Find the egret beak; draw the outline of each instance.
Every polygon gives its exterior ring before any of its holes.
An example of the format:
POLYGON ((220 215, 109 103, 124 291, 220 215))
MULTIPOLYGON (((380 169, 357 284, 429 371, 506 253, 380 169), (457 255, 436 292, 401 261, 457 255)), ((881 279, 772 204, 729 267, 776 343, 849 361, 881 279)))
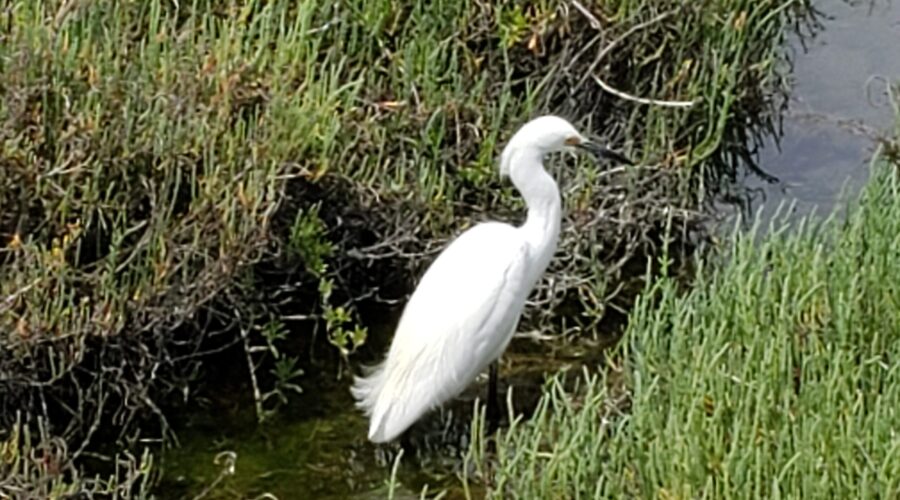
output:
POLYGON ((574 145, 574 146, 590 153, 599 159, 605 159, 614 161, 621 164, 630 165, 634 165, 633 161, 623 155, 591 141, 586 140, 574 145))

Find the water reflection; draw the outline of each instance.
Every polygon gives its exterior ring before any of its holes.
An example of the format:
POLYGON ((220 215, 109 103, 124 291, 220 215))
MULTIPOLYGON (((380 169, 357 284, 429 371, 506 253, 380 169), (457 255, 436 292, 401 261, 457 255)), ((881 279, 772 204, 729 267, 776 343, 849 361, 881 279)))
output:
POLYGON ((790 41, 793 52, 792 90, 783 121, 783 136, 766 138, 758 152, 757 165, 779 181, 771 183, 751 174, 745 180, 745 186, 762 194, 754 203, 769 218, 781 202, 795 202, 794 218, 810 213, 827 214, 851 201, 867 179, 869 162, 875 147, 873 136, 889 133, 893 126, 894 115, 887 98, 886 84, 900 79, 900 8, 889 1, 864 1, 821 0, 814 5, 824 16, 820 17, 824 29, 802 42, 795 34, 790 41))

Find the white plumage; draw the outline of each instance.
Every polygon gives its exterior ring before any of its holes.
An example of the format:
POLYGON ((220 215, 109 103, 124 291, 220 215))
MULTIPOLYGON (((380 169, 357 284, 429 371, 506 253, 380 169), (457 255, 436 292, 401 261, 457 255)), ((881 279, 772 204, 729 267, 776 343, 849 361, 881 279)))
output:
POLYGON ((464 232, 443 251, 426 272, 405 308, 385 361, 364 377, 358 377, 351 389, 359 407, 370 417, 369 439, 374 442, 391 442, 425 413, 462 392, 468 384, 505 350, 515 330, 528 295, 547 266, 556 248, 561 218, 561 204, 557 184, 543 168, 542 159, 547 153, 589 144, 568 121, 554 116, 544 116, 528 122, 511 139, 501 157, 500 174, 509 175, 528 205, 527 221, 520 227, 494 222, 482 223, 464 232))

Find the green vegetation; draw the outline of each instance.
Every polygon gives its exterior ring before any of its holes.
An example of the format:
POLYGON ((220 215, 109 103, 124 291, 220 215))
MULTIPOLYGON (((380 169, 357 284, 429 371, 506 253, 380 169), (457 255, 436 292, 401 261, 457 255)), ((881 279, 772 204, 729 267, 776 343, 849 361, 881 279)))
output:
MULTIPOLYGON (((571 394, 562 390, 558 379, 551 381, 535 417, 508 428, 499 440, 493 492, 495 497, 550 498, 745 498, 896 498, 900 493, 900 287, 900 164, 896 143, 884 146, 893 155, 884 158, 860 201, 845 221, 834 217, 824 223, 806 222, 788 232, 774 227, 759 243, 755 233, 736 233, 721 265, 701 264, 689 289, 666 277, 655 282, 639 300, 632 314, 619 352, 609 358, 609 367, 602 375, 587 377, 585 387, 571 394)), ((476 454, 476 462, 485 467, 484 457, 476 454)))
POLYGON ((39 426, 35 432, 17 420, 11 427, 5 440, 0 443, 0 494, 5 498, 26 498, 59 499, 82 495, 116 498, 137 498, 143 496, 142 492, 147 492, 151 483, 152 457, 146 449, 140 458, 127 455, 120 458, 115 468, 115 473, 107 477, 85 475, 74 462, 65 441, 57 437, 50 437, 45 426, 39 426))
POLYGON ((103 442, 135 447, 141 437, 170 437, 166 406, 186 399, 209 372, 208 355, 239 349, 261 421, 302 386, 303 362, 313 340, 328 340, 345 361, 368 339, 356 305, 387 290, 405 290, 433 249, 486 212, 507 217, 520 207, 495 174, 495 158, 504 139, 527 117, 546 111, 567 115, 642 161, 643 168, 609 173, 585 162, 565 183, 568 218, 553 286, 543 284, 527 324, 564 333, 590 331, 611 309, 626 309, 636 285, 622 282, 661 246, 665 227, 687 237, 671 244, 690 251, 707 187, 720 185, 734 173, 736 152, 772 123, 773 98, 783 87, 775 72, 785 26, 807 14, 807 1, 717 0, 696 5, 676 0, 601 0, 586 3, 588 16, 567 2, 342 0, 337 2, 162 0, 112 2, 24 0, 7 2, 0 12, 0 430, 11 440, 15 426, 37 426, 38 417, 77 460, 103 442), (589 76, 640 97, 695 102, 691 107, 651 107, 610 96, 589 76))

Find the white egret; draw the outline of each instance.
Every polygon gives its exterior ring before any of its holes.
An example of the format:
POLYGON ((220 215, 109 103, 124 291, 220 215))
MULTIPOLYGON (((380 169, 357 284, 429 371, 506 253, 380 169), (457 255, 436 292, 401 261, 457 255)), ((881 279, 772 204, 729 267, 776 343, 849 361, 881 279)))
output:
POLYGON ((550 261, 556 249, 561 221, 561 200, 557 184, 543 167, 543 157, 550 153, 579 147, 621 161, 628 160, 588 141, 567 120, 554 116, 544 116, 529 121, 512 137, 502 153, 500 164, 500 176, 509 176, 528 206, 526 223, 519 227, 497 222, 481 223, 467 230, 452 242, 429 267, 406 305, 385 361, 364 377, 357 377, 351 390, 359 406, 370 418, 368 439, 377 443, 388 442, 399 436, 425 413, 457 395, 504 352, 514 333, 528 296, 550 261))

